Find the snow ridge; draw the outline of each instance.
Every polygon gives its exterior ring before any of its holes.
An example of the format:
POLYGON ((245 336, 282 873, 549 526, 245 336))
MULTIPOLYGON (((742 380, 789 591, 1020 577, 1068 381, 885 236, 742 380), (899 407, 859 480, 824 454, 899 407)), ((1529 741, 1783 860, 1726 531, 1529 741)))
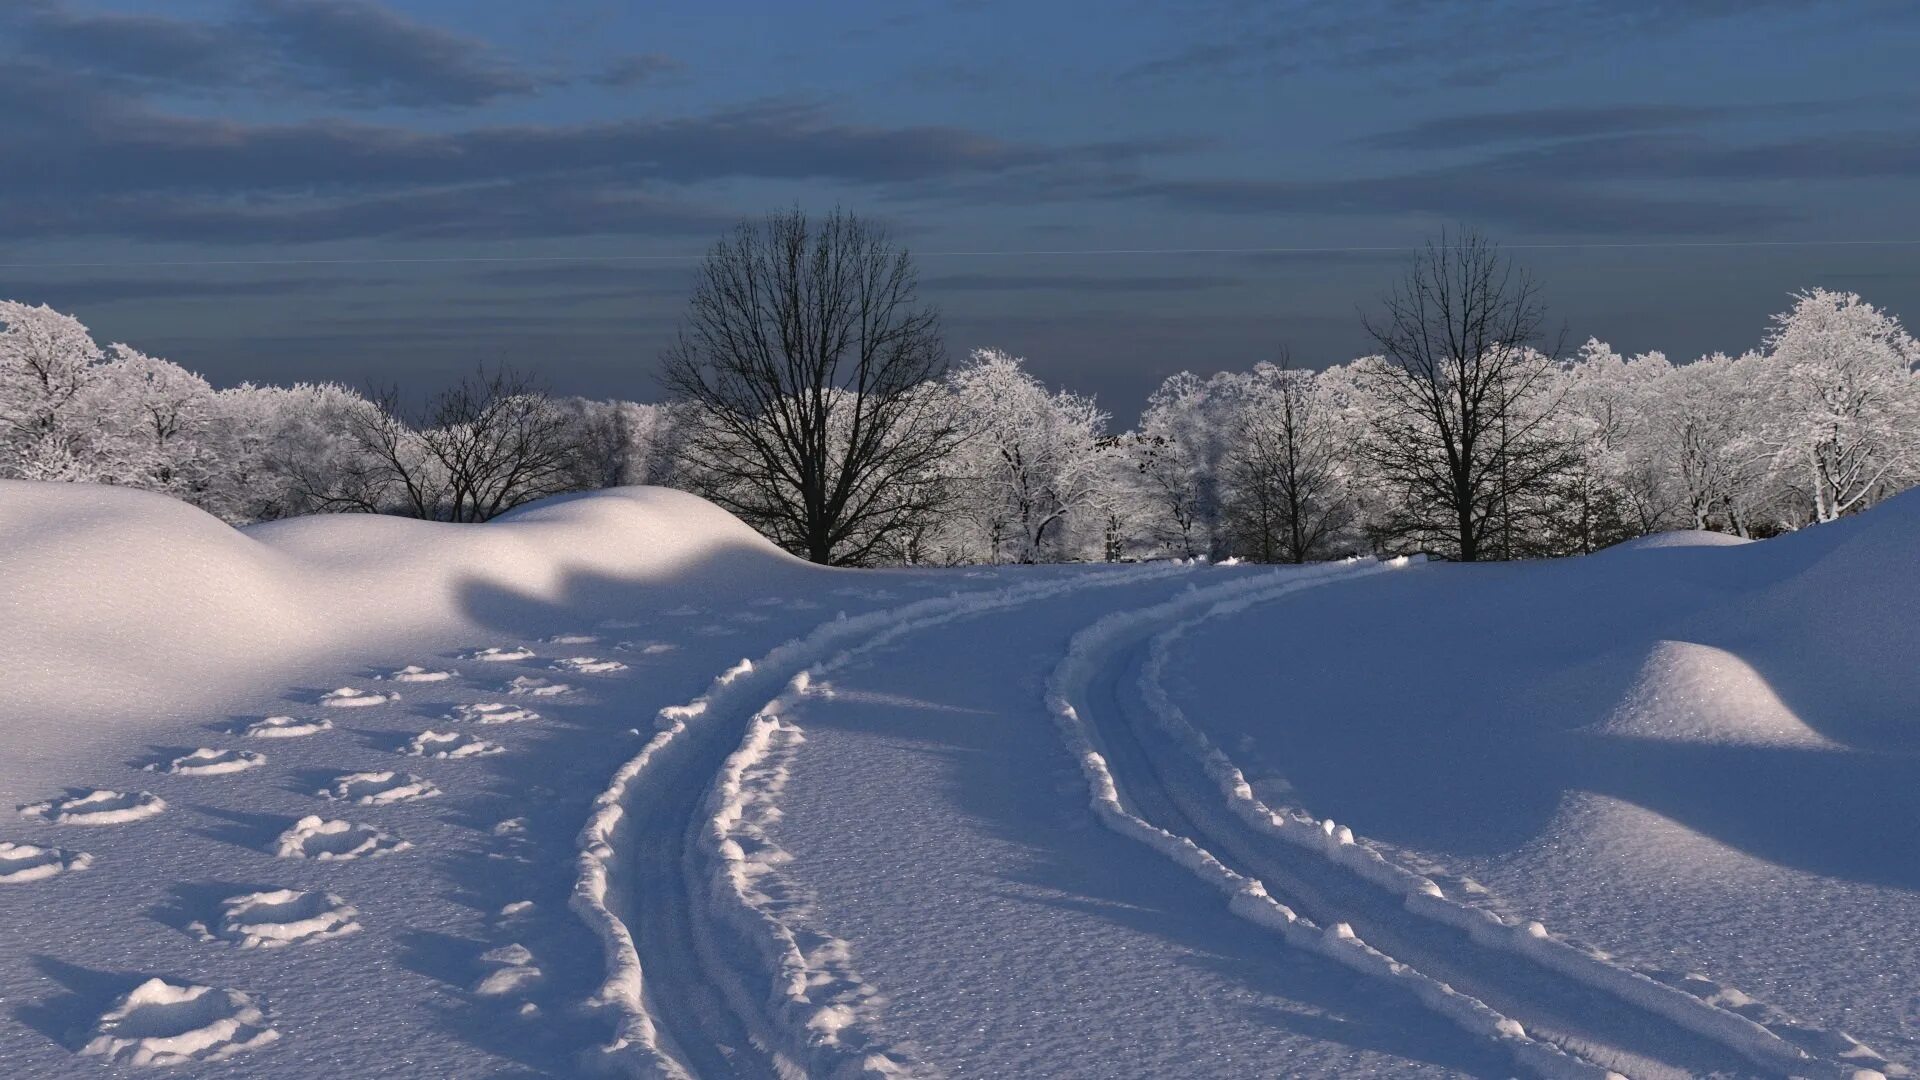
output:
POLYGON ((1860 1080, 1909 1075, 1909 1071, 1843 1033, 1816 1028, 1756 1001, 1735 1013, 1718 1001, 1753 1002, 1747 995, 1697 975, 1684 987, 1663 982, 1601 951, 1556 936, 1538 921, 1504 918, 1491 910, 1450 898, 1432 878, 1395 862, 1348 829, 1294 807, 1274 808, 1258 797, 1240 769, 1170 698, 1161 680, 1176 641, 1194 626, 1207 619, 1238 612, 1284 593, 1264 592, 1224 601, 1155 635, 1140 675, 1140 688, 1154 722, 1200 764, 1238 818, 1258 832, 1301 847, 1341 865, 1375 885, 1400 895, 1408 912, 1464 931, 1477 943, 1507 951, 1667 1019, 1688 1030, 1726 1046, 1758 1065, 1796 1076, 1849 1078, 1860 1080), (1809 1043, 1834 1058, 1823 1061, 1803 1047, 1809 1043))
MULTIPOLYGON (((673 746, 692 731, 718 725, 721 712, 748 715, 749 738, 770 687, 779 687, 849 643, 865 638, 868 647, 937 623, 1002 609, 1083 588, 1130 584, 1193 571, 1189 566, 1161 564, 1101 574, 923 599, 895 608, 848 617, 844 614, 774 648, 757 661, 745 659, 718 675, 705 693, 684 704, 660 709, 654 734, 640 752, 617 770, 579 835, 575 886, 569 904, 602 940, 608 972, 589 1005, 609 1011, 616 1019, 616 1036, 593 1064, 630 1074, 686 1078, 692 1074, 661 1029, 650 1002, 636 938, 616 909, 618 882, 631 875, 621 866, 621 838, 627 803, 642 778, 659 771, 673 746)), ((849 1055, 842 1049, 855 1044, 879 1048, 886 1040, 838 1019, 833 1042, 820 1041, 811 1028, 755 1032, 755 1039, 782 1073, 796 1076, 866 1069, 870 1054, 849 1055)), ((745 1022, 765 1026, 757 1017, 766 1005, 745 989, 738 972, 715 972, 745 1022)), ((874 1059, 874 1066, 920 1070, 898 1046, 899 1059, 874 1059)), ((708 963, 721 954, 711 939, 700 944, 708 963)), ((691 913, 697 924, 711 915, 696 902, 691 913)), ((702 854, 697 843, 688 855, 702 854)), ((696 829, 710 819, 696 819, 696 829)))
POLYGON ((1150 846, 1224 893, 1232 912, 1280 934, 1287 943, 1322 954, 1362 973, 1400 983, 1429 1008, 1469 1033, 1498 1042, 1523 1069, 1548 1078, 1607 1078, 1618 1074, 1530 1037, 1522 1025, 1480 1001, 1364 943, 1345 922, 1322 928, 1271 897, 1262 881, 1238 873, 1192 839, 1158 827, 1127 808, 1107 760, 1075 702, 1083 699, 1106 654, 1145 628, 1230 599, 1245 602, 1373 573, 1405 563, 1396 559, 1392 563, 1336 564, 1304 570, 1284 571, 1197 590, 1156 605, 1106 616, 1075 634, 1066 653, 1048 677, 1044 702, 1090 789, 1090 804, 1097 817, 1112 830, 1150 846))

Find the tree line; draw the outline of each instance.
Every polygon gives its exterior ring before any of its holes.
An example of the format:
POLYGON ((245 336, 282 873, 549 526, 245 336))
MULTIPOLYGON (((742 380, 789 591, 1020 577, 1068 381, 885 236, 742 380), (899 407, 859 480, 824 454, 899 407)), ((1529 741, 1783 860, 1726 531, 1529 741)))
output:
POLYGON ((698 274, 681 332, 664 357, 665 404, 557 397, 513 369, 483 370, 426 399, 329 383, 216 389, 184 368, 118 343, 102 350, 79 320, 42 306, 0 301, 0 477, 111 483, 169 493, 236 524, 325 511, 389 513, 447 521, 483 521, 546 495, 634 483, 666 483, 708 496, 803 558, 844 565, 1123 560, 1173 556, 1282 562, 1419 551, 1464 561, 1569 555, 1675 527, 1764 536, 1841 518, 1920 482, 1920 347, 1895 318, 1853 294, 1814 288, 1794 295, 1753 351, 1674 363, 1657 351, 1625 357, 1595 338, 1571 350, 1550 338, 1537 284, 1483 235, 1441 236, 1418 252, 1366 322, 1372 354, 1315 371, 1294 366, 1284 352, 1250 370, 1168 377, 1130 430, 1118 431, 1092 398, 1042 384, 1017 357, 986 347, 949 367, 936 311, 919 300, 913 261, 876 225, 840 211, 819 219, 795 211, 744 224, 713 248, 698 274))

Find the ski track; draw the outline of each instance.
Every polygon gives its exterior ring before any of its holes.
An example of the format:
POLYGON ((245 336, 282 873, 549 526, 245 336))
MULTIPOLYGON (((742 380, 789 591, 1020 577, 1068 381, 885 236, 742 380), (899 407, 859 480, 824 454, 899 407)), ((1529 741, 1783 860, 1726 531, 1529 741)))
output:
MULTIPOLYGON (((1298 571, 1211 587, 1144 609, 1107 616, 1078 634, 1048 682, 1047 705, 1089 783, 1094 811, 1110 827, 1156 848, 1228 894, 1230 910, 1277 931, 1288 941, 1409 987, 1422 1003, 1465 1028, 1498 1041, 1523 1069, 1546 1076, 1685 1073, 1661 1062, 1676 1056, 1689 1067, 1758 1066, 1772 1075, 1870 1077, 1905 1074, 1847 1036, 1776 1020, 1795 1040, 1684 990, 1660 983, 1599 953, 1557 939, 1536 922, 1505 922, 1490 912, 1451 901, 1432 880, 1389 862, 1343 827, 1299 813, 1278 814, 1255 798, 1239 771, 1170 705, 1157 681, 1172 641, 1197 621, 1388 567, 1371 564, 1359 568, 1298 571), (1127 731, 1114 667, 1127 668, 1142 638, 1156 630, 1138 681, 1155 729, 1127 731), (1182 785, 1171 757, 1205 770, 1202 785, 1182 785), (1419 961, 1382 952, 1364 939, 1374 932, 1396 954, 1412 942, 1419 961), (1095 709, 1088 700, 1105 675, 1112 700, 1095 709), (1323 920, 1319 926, 1270 894, 1270 887, 1323 920), (1353 903, 1370 892, 1383 894, 1388 903, 1353 903), (1139 737, 1163 736, 1150 751, 1139 737), (1655 1056, 1641 1055, 1650 1039, 1655 1056)), ((1725 999, 1746 1001, 1734 990, 1725 999)))
POLYGON ((1198 622, 1282 598, 1291 588, 1224 601, 1158 632, 1149 643, 1137 685, 1150 720, 1205 776, 1238 825, 1258 836, 1282 839, 1288 847, 1347 872, 1360 882, 1397 900, 1403 913, 1464 934, 1475 945, 1506 951, 1540 968, 1601 992, 1732 1050, 1752 1064, 1784 1075, 1868 1078, 1910 1075, 1910 1071, 1843 1033, 1810 1025, 1705 976, 1691 973, 1677 986, 1593 947, 1558 937, 1536 920, 1505 917, 1490 909, 1498 900, 1485 894, 1472 904, 1448 896, 1432 877, 1397 863, 1352 831, 1293 807, 1275 808, 1261 801, 1234 762, 1172 702, 1161 680, 1175 643, 1198 622))
POLYGON ((588 1063, 594 1068, 640 1076, 744 1076, 923 1075, 933 1071, 904 1046, 892 1044, 877 1023, 877 998, 853 970, 847 944, 803 923, 804 902, 780 911, 777 855, 749 867, 738 826, 751 820, 754 783, 776 780, 781 772, 759 767, 781 740, 779 714, 821 675, 908 633, 1088 588, 1139 583, 1193 571, 1193 564, 1178 562, 928 598, 881 611, 831 620, 753 660, 743 660, 716 677, 706 692, 687 703, 659 710, 654 736, 616 772, 579 836, 573 908, 602 939, 608 972, 591 1004, 613 1016, 616 1036, 588 1063), (649 985, 671 986, 671 993, 653 994, 649 985), (645 829, 630 829, 628 819, 646 820, 645 829))

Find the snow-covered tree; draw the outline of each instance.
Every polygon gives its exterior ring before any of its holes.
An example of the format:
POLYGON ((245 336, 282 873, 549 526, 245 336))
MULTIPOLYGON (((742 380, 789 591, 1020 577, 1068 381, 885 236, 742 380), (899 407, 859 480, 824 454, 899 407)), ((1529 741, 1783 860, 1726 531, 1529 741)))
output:
POLYGON ((1920 478, 1920 381, 1920 344, 1891 316, 1853 294, 1816 289, 1796 294, 1794 308, 1774 317, 1774 328, 1767 338, 1770 368, 1769 422, 1762 429, 1778 469, 1804 501, 1814 521, 1829 521, 1867 506, 1920 478))
POLYGON ((93 444, 97 433, 88 415, 93 404, 90 393, 99 379, 103 354, 82 322, 43 305, 33 306, 14 301, 0 301, 0 451, 0 475, 34 479, 97 480, 104 474, 93 444))
POLYGON ((1066 391, 1052 393, 1023 367, 1023 361, 998 349, 979 349, 947 375, 963 440, 952 468, 961 514, 971 527, 973 543, 987 560, 1030 563, 1074 556, 1074 535, 1104 535, 1105 522, 1094 510, 1104 506, 1116 472, 1109 461, 1114 445, 1103 437, 1108 416, 1091 399, 1066 391))
POLYGON ((1340 460, 1354 449, 1342 440, 1337 403, 1322 391, 1312 373, 1261 363, 1246 381, 1233 443, 1221 465, 1222 516, 1225 535, 1234 555, 1259 561, 1300 563, 1331 556, 1355 518, 1340 460))

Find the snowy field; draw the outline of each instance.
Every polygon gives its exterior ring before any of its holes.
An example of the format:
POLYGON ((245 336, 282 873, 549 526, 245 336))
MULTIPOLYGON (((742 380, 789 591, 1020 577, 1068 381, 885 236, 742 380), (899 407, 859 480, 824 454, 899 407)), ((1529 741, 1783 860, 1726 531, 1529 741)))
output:
POLYGON ((1187 564, 841 572, 796 562, 696 497, 645 487, 550 500, 483 526, 340 514, 234 530, 177 501, 129 490, 0 481, 0 798, 19 811, 0 827, 0 1072, 28 1078, 162 1071, 209 1077, 842 1076, 1902 1076, 1920 1048, 1920 494, 1772 541, 1670 533, 1579 559, 1496 565, 1352 562, 1292 568, 1187 564))

